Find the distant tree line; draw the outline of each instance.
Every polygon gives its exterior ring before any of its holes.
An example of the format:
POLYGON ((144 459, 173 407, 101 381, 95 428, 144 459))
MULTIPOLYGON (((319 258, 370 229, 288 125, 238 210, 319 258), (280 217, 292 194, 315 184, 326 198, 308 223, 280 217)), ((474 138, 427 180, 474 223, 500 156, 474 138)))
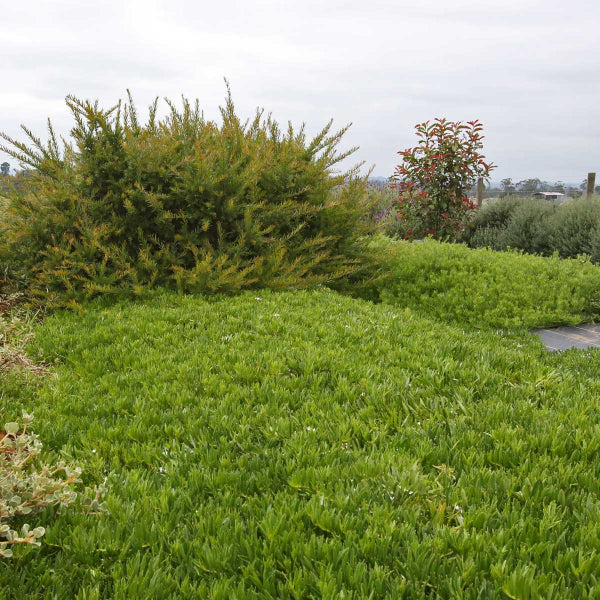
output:
MULTIPOLYGON (((550 182, 535 178, 524 179, 516 182, 511 178, 505 178, 500 181, 500 187, 496 184, 485 188, 484 197, 497 196, 501 197, 513 195, 525 196, 530 195, 536 192, 557 192, 565 194, 570 197, 579 198, 584 194, 587 187, 587 180, 583 180, 578 186, 568 185, 561 181, 550 182)), ((369 186, 382 189, 390 187, 389 178, 379 177, 374 177, 369 179, 369 186)), ((476 192, 476 185, 469 189, 469 194, 473 196, 476 192)), ((600 185, 595 187, 595 193, 600 195, 600 185)))
MULTIPOLYGON (((581 184, 577 187, 566 185, 562 181, 552 182, 543 181, 538 178, 530 178, 515 182, 510 178, 505 178, 500 181, 502 195, 521 194, 531 194, 537 192, 548 192, 552 191, 562 193, 575 198, 580 197, 586 189, 587 184, 587 180, 583 180, 581 184)), ((600 193, 600 186, 596 186, 595 193, 600 193)))

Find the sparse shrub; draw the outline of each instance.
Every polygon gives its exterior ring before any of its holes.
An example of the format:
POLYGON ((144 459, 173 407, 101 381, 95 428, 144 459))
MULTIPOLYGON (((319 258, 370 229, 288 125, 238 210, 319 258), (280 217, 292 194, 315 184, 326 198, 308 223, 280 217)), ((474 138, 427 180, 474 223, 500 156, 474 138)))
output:
POLYGON ((10 295, 0 295, 0 375, 15 368, 21 368, 37 374, 47 374, 46 366, 31 359, 25 351, 25 347, 32 337, 33 324, 40 315, 39 311, 34 312, 26 310, 21 306, 24 300, 23 295, 18 293, 10 295))
POLYGON ((397 196, 396 192, 390 184, 378 184, 368 183, 366 187, 366 192, 371 201, 368 217, 375 222, 381 222, 386 220, 390 214, 397 196))
POLYGON ((229 291, 250 287, 303 287, 317 283, 337 281, 375 266, 378 262, 368 255, 366 235, 374 228, 364 216, 371 208, 365 191, 366 179, 358 176, 358 167, 337 175, 332 168, 355 150, 339 153, 336 148, 348 127, 331 134, 331 121, 313 140, 307 140, 303 128, 295 132, 291 125, 283 134, 275 121, 258 110, 254 120, 244 123, 238 120, 230 94, 221 112, 222 125, 205 120, 198 106, 184 100, 180 110, 170 103, 170 114, 161 121, 156 116, 157 103, 152 104, 147 124, 142 124, 131 101, 104 111, 96 104, 70 97, 66 100, 75 120, 72 143, 61 150, 50 125, 47 146, 24 127, 32 143, 31 147, 3 135, 11 146, 5 150, 33 169, 24 189, 11 191, 5 217, 0 224, 0 263, 14 275, 25 276, 27 291, 47 303, 62 305, 95 295, 140 293, 147 288, 162 286, 193 292, 229 291))
POLYGON ((409 229, 416 228, 417 224, 410 222, 406 219, 400 219, 397 211, 394 205, 398 196, 397 188, 389 184, 385 185, 375 185, 369 184, 367 187, 367 193, 369 198, 372 202, 372 208, 368 217, 377 225, 380 232, 391 238, 404 238, 407 234, 409 229))
POLYGON ((457 239, 466 227, 476 206, 465 195, 478 178, 487 179, 495 165, 485 162, 480 151, 483 147, 482 125, 477 121, 467 122, 449 122, 445 118, 419 124, 415 127, 419 140, 416 146, 400 152, 403 162, 395 170, 394 179, 398 181, 399 194, 397 208, 399 218, 413 225, 409 228, 407 238, 411 239, 430 235, 438 239, 457 239))

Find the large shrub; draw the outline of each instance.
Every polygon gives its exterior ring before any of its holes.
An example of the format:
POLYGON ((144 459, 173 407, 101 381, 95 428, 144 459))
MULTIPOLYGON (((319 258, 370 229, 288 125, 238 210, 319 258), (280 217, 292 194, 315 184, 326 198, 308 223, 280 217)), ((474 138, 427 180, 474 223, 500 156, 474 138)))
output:
POLYGON ((488 247, 495 250, 505 250, 506 248, 504 237, 503 235, 516 209, 523 200, 521 198, 513 196, 507 196, 498 200, 492 201, 487 203, 477 211, 463 232, 461 240, 468 243, 472 247, 476 248, 483 247, 488 247))
POLYGON ((463 239, 468 242, 471 247, 489 247, 495 250, 505 250, 509 247, 531 253, 552 254, 550 236, 550 224, 549 219, 557 209, 557 205, 540 199, 507 196, 507 197, 491 202, 479 210, 466 232, 463 239))
POLYGON ((99 294, 139 293, 147 287, 164 286, 186 291, 228 291, 252 286, 297 287, 339 280, 375 264, 367 253, 365 236, 374 226, 363 216, 370 206, 365 193, 366 179, 358 176, 358 167, 339 174, 332 168, 355 150, 339 153, 336 149, 347 127, 332 135, 330 122, 313 140, 307 140, 303 129, 281 131, 277 123, 259 110, 252 121, 239 121, 229 92, 220 125, 205 119, 198 106, 184 99, 181 110, 169 102, 170 112, 159 121, 156 102, 151 106, 148 122, 141 123, 132 102, 104 110, 95 103, 68 97, 66 102, 73 115, 72 143, 60 148, 50 125, 47 146, 24 127, 32 143, 27 145, 3 135, 10 145, 4 149, 32 169, 23 187, 12 189, 0 233, 0 263, 15 276, 26 276, 28 291, 58 305, 99 294))

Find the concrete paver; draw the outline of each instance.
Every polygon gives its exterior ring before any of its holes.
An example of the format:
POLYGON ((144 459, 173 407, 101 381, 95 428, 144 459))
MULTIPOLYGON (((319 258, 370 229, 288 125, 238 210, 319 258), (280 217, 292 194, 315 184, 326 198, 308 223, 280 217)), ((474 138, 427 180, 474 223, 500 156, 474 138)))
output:
POLYGON ((539 335, 549 351, 561 351, 573 348, 587 349, 590 348, 600 348, 600 325, 589 324, 584 325, 560 327, 554 328, 545 328, 533 330, 532 333, 539 335))

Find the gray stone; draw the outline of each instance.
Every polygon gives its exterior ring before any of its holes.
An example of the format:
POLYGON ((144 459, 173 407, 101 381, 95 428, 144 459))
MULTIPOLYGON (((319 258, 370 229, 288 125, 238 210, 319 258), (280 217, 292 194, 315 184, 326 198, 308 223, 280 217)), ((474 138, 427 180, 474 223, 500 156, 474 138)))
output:
POLYGON ((536 329, 531 332, 541 337, 548 350, 553 351, 561 351, 573 348, 587 349, 592 348, 600 348, 600 325, 586 324, 587 325, 569 326, 553 328, 536 329))

